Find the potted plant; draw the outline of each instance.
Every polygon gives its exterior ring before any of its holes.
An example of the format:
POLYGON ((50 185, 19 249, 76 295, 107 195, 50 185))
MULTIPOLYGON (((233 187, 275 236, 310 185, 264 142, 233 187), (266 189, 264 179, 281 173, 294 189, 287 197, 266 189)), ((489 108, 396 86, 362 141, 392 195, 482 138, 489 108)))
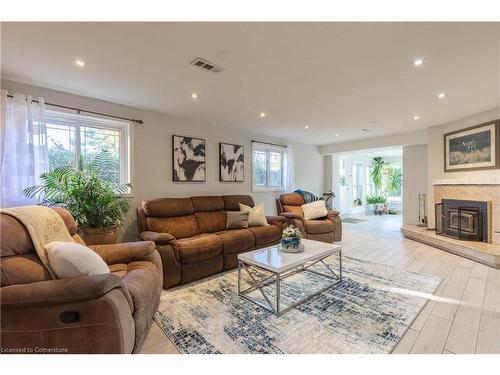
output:
POLYGON ((291 253, 304 251, 304 247, 301 244, 302 234, 299 229, 291 225, 283 230, 279 248, 282 252, 286 252, 291 253))
POLYGON ((382 209, 384 209, 387 203, 387 198, 383 195, 376 195, 374 196, 369 196, 365 199, 367 199, 367 209, 369 213, 371 213, 375 214, 382 209))
POLYGON ((69 210, 78 224, 80 233, 87 245, 116 243, 117 235, 117 227, 123 224, 129 207, 129 201, 122 195, 129 191, 130 184, 119 184, 112 181, 108 173, 113 167, 113 162, 110 152, 102 151, 91 160, 87 162, 81 157, 76 166, 68 165, 56 168, 41 175, 42 185, 29 187, 24 190, 24 194, 30 198, 37 198, 42 200, 42 205, 63 207, 69 210))

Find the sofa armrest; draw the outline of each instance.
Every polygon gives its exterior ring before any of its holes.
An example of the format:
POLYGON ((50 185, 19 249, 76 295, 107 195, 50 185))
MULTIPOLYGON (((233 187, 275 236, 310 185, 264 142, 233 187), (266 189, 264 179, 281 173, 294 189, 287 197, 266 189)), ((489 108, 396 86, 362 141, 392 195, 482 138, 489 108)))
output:
POLYGON ((327 218, 333 221, 334 221, 335 217, 337 217, 341 214, 338 211, 334 210, 328 210, 327 218))
POLYGON ((279 226, 277 227, 281 227, 285 225, 287 220, 285 217, 281 216, 266 216, 266 219, 269 224, 279 226))
POLYGON ((142 241, 138 242, 133 242, 116 244, 106 245, 94 245, 89 247, 98 254, 109 265, 120 263, 129 263, 133 261, 154 261, 155 244, 151 241, 142 241))
POLYGON ((120 278, 112 274, 101 274, 97 275, 83 276, 73 278, 42 281, 29 284, 22 284, 7 286, 1 288, 0 299, 2 308, 12 307, 39 306, 78 302, 97 298, 116 288, 121 288, 126 296, 130 299, 128 292, 124 288, 120 278))
POLYGON ((140 239, 144 241, 152 241, 156 244, 168 244, 174 241, 175 241, 175 237, 170 234, 150 231, 144 231, 139 234, 140 239))

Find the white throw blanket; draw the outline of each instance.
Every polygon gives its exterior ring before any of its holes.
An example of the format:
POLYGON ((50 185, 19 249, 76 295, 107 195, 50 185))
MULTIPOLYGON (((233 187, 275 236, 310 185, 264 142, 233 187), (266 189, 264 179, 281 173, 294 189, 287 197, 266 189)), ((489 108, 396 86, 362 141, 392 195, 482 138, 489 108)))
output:
MULTIPOLYGON (((75 242, 67 229, 64 221, 58 213, 48 207, 42 206, 19 206, 21 207, 6 208, 0 209, 0 213, 9 215, 19 220, 27 229, 34 244, 35 249, 40 259, 47 268, 54 279, 58 278, 51 268, 48 259, 47 253, 45 249, 45 245, 54 241, 75 242)), ((5 233, 2 235, 9 235, 5 233)))

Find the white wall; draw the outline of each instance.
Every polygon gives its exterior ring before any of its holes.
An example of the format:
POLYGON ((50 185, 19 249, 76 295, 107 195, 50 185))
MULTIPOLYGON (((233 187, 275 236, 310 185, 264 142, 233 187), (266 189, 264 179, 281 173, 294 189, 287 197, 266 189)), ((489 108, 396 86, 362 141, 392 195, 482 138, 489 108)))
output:
POLYGON ((15 82, 2 80, 1 87, 11 92, 21 93, 44 97, 45 101, 99 112, 140 119, 144 121, 144 125, 133 125, 133 153, 132 157, 133 179, 133 195, 127 221, 120 234, 120 240, 134 240, 137 234, 135 209, 143 199, 163 197, 182 197, 199 195, 248 194, 253 196, 256 202, 264 202, 268 214, 275 214, 275 199, 278 193, 251 193, 251 140, 272 141, 281 144, 293 144, 295 151, 295 167, 296 187, 318 194, 323 193, 324 181, 323 159, 317 146, 290 142, 214 126, 204 123, 198 123, 163 113, 154 112, 38 87, 30 86, 15 82), (171 138, 172 134, 193 136, 206 139, 207 155, 207 181, 203 183, 172 183, 171 138), (221 141, 243 145, 245 149, 245 183, 219 183, 218 158, 218 145, 221 141))
POLYGON ((377 148, 407 145, 418 145, 427 143, 427 134, 425 129, 423 130, 387 135, 378 137, 366 138, 358 140, 343 142, 324 145, 320 146, 320 153, 323 155, 342 152, 346 152, 358 150, 363 150, 377 148))
POLYGON ((437 179, 467 178, 500 177, 500 170, 467 171, 457 172, 444 172, 444 134, 453 131, 469 127, 500 118, 500 106, 491 110, 483 112, 455 121, 437 126, 431 127, 427 129, 428 146, 428 154, 427 158, 428 170, 428 197, 427 201, 428 205, 429 227, 434 228, 435 224, 434 211, 433 186, 433 182, 437 179))
MULTIPOLYGON (((422 193, 427 193, 427 145, 418 145, 414 146, 403 146, 403 224, 419 224, 419 208, 418 195, 422 193)), ((423 212, 421 214, 423 217, 423 212)))

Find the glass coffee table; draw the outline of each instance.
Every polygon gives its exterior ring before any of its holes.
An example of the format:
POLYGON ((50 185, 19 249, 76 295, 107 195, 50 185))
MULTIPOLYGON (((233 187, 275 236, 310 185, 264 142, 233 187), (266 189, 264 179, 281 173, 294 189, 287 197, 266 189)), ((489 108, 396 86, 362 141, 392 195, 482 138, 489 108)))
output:
POLYGON ((305 249, 302 253, 285 253, 278 250, 277 246, 273 246, 240 254, 238 254, 238 295, 280 316, 302 303, 332 287, 338 285, 342 280, 342 250, 341 245, 304 239, 302 239, 305 249), (280 287, 283 280, 300 272, 309 272, 326 278, 329 282, 319 289, 282 308, 280 287), (324 260, 329 257, 335 255, 339 256, 339 266, 336 273, 324 260), (242 291, 242 275, 244 271, 249 277, 250 286, 242 291), (259 290, 265 301, 260 301, 250 296, 249 293, 259 290), (264 288, 275 283, 275 297, 271 296, 264 288), (322 265, 326 273, 310 268, 315 265, 322 265), (266 276, 260 277, 263 272, 266 276))

